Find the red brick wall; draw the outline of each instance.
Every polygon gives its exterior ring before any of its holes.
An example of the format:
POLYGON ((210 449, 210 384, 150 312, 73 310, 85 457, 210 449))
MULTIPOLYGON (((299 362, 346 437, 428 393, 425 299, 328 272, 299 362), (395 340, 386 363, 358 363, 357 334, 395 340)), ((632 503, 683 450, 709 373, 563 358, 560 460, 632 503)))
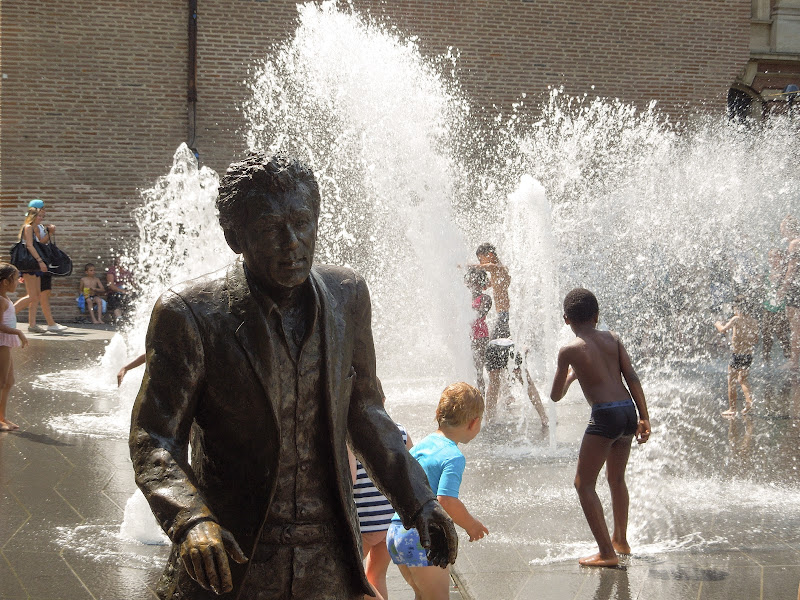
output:
POLYGON ((581 2, 566 0, 408 0, 390 3, 357 0, 356 6, 368 6, 378 14, 394 13, 394 20, 401 29, 418 35, 424 47, 433 53, 442 53, 448 45, 461 49, 462 80, 466 88, 478 96, 481 104, 495 103, 506 108, 523 92, 538 97, 550 86, 564 85, 568 93, 617 97, 627 102, 645 103, 655 98, 664 110, 679 117, 687 107, 707 106, 717 110, 724 107, 728 87, 749 59, 749 26, 751 2, 744 0, 672 0, 666 3, 624 0, 596 0, 581 2))
POLYGON ((76 276, 55 281, 52 306, 57 319, 68 320, 76 314, 75 299, 83 264, 91 260, 105 265, 112 249, 131 235, 130 209, 140 200, 137 189, 148 186, 171 162, 171 155, 186 133, 186 17, 185 2, 178 0, 140 0, 133 4, 122 0, 5 2, 2 6, 2 64, 0 162, 3 177, 0 187, 0 249, 3 259, 16 237, 30 199, 37 197, 44 200, 48 211, 47 221, 56 224, 56 242, 71 254, 76 266, 76 276))
MULTIPOLYGON (((74 299, 82 264, 90 260, 106 266, 112 250, 134 236, 130 211, 139 201, 139 192, 168 170, 173 152, 188 135, 186 81, 188 2, 184 0, 60 0, 4 2, 0 7, 0 67, 5 77, 0 83, 0 256, 6 259, 30 198, 44 198, 60 245, 73 255, 77 276, 56 281, 53 305, 57 320, 75 316, 74 299)), ((748 59, 750 0, 673 0, 669 2, 538 0, 353 0, 353 5, 418 36, 425 52, 440 55, 449 45, 461 50, 461 82, 478 107, 494 104, 505 110, 525 92, 531 104, 551 86, 563 84, 568 92, 611 96, 639 104, 656 98, 664 110, 680 119, 686 107, 723 110, 728 87, 748 59)), ((197 146, 203 163, 220 172, 244 150, 241 115, 236 109, 248 93, 244 84, 250 64, 265 56, 271 43, 291 36, 297 14, 294 0, 198 0, 197 146)))

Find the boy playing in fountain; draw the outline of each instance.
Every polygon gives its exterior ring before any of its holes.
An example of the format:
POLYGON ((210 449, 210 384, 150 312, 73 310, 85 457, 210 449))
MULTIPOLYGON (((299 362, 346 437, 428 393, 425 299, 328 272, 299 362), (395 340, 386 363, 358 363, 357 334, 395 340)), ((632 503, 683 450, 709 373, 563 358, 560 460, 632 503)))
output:
MULTIPOLYGON (((466 459, 458 448, 459 443, 467 444, 480 432, 485 403, 479 391, 468 383, 460 382, 448 386, 442 393, 436 410, 437 430, 412 447, 410 451, 424 469, 432 489, 437 493, 438 500, 455 523, 467 531, 470 542, 481 539, 489 533, 487 528, 470 514, 458 496, 466 459)), ((443 568, 430 565, 416 529, 406 530, 395 512, 387 536, 387 545, 392 560, 399 568, 404 578, 413 589, 417 600, 448 600, 450 581, 449 567, 443 568)))
POLYGON ((725 324, 719 321, 715 322, 716 329, 722 334, 731 329, 731 344, 732 356, 728 369, 728 391, 729 409, 722 412, 723 416, 735 416, 737 412, 737 396, 736 381, 742 389, 745 402, 741 415, 746 415, 751 411, 753 402, 748 376, 750 367, 752 363, 754 350, 759 338, 759 324, 752 315, 753 311, 749 303, 741 297, 737 297, 734 304, 734 316, 725 324))
POLYGON ((95 265, 88 262, 85 266, 85 272, 80 281, 80 293, 84 296, 86 309, 90 316, 92 323, 97 324, 102 324, 102 296, 105 295, 105 289, 100 280, 95 273, 95 265), (95 316, 94 309, 95 305, 97 308, 97 316, 95 316))
POLYGON ((597 330, 599 309, 596 297, 587 289, 577 288, 568 293, 564 301, 564 319, 576 335, 576 339, 559 350, 557 366, 551 392, 551 399, 556 402, 563 398, 572 382, 578 380, 585 397, 592 407, 591 417, 580 447, 575 484, 583 511, 599 548, 598 554, 579 559, 579 563, 584 566, 613 567, 619 564, 617 553, 630 554, 627 538, 629 496, 624 477, 634 434, 638 443, 645 443, 650 437, 649 417, 643 390, 630 358, 616 333, 597 330), (611 495, 614 525, 613 538, 609 533, 604 517, 602 505, 595 489, 598 475, 605 463, 611 495))

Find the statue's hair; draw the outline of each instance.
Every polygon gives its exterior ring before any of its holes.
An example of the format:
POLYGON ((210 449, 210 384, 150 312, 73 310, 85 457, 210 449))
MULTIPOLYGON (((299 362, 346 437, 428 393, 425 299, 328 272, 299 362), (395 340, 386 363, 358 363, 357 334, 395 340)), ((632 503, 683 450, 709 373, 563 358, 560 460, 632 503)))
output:
POLYGON ((566 295, 563 304, 564 314, 568 319, 574 323, 584 323, 589 321, 599 314, 599 307, 597 299, 592 292, 584 288, 575 288, 566 295))
POLYGON ((283 154, 267 157, 263 152, 254 152, 242 161, 231 163, 219 186, 219 194, 216 202, 221 226, 226 230, 235 229, 241 226, 246 216, 245 206, 255 190, 267 195, 280 197, 291 191, 302 188, 310 197, 315 215, 319 216, 320 204, 320 196, 318 184, 312 170, 296 158, 283 154))
POLYGON ((458 382, 447 386, 442 393, 436 411, 436 419, 440 426, 455 427, 466 424, 474 419, 483 415, 485 406, 483 397, 478 389, 464 382, 458 382))

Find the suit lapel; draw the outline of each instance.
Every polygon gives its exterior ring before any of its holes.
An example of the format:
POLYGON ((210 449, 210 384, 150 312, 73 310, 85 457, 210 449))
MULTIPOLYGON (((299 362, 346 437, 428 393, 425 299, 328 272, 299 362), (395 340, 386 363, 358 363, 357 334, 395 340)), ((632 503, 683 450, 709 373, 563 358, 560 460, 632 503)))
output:
POLYGON ((229 308, 232 316, 238 324, 235 329, 235 336, 247 356, 248 362, 256 374, 264 390, 276 426, 280 429, 279 409, 278 404, 279 396, 270 373, 279 366, 275 364, 275 359, 270 342, 268 327, 263 312, 249 289, 241 260, 237 260, 228 271, 229 308))
POLYGON ((322 278, 312 269, 310 277, 319 297, 323 345, 323 359, 325 366, 325 402, 328 413, 334 459, 338 473, 343 467, 340 463, 347 433, 347 418, 349 407, 349 397, 344 399, 342 392, 343 376, 342 351, 345 346, 344 342, 346 325, 336 298, 330 291, 322 278))
POLYGON ((325 389, 333 423, 338 421, 339 413, 343 407, 339 406, 340 402, 339 393, 342 383, 342 361, 341 350, 344 346, 345 329, 346 325, 340 310, 337 310, 339 304, 337 300, 327 287, 322 278, 312 270, 311 279, 319 297, 323 339, 323 357, 326 368, 325 389))

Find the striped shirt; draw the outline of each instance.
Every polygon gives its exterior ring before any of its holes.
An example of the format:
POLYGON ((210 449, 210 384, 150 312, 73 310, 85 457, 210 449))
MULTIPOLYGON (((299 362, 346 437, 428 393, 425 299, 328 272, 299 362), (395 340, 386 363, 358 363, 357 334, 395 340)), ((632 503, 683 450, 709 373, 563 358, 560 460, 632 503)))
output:
MULTIPOLYGON (((356 464, 356 481, 354 485, 354 498, 357 509, 361 531, 363 533, 388 530, 393 515, 395 511, 388 499, 378 490, 368 476, 362 464, 357 459, 356 464)), ((404 427, 398 424, 398 428, 402 435, 405 444, 407 441, 407 433, 404 427)))

